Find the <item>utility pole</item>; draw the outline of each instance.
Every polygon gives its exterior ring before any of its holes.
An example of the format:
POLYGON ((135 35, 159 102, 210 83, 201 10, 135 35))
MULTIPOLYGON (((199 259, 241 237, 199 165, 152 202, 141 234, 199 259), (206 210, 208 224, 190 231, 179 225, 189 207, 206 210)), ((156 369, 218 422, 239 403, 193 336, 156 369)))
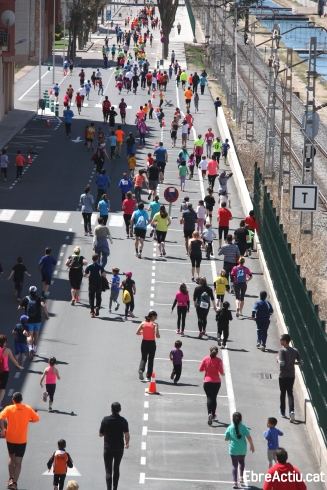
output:
POLYGON ((281 198, 281 192, 290 193, 290 183, 291 161, 292 156, 291 151, 292 109, 292 68, 293 48, 287 48, 287 56, 285 74, 283 86, 283 97, 282 120, 280 152, 279 169, 279 187, 278 185, 279 198, 281 198))
POLYGON ((226 52, 225 54, 226 46, 226 25, 227 17, 226 6, 222 7, 223 11, 223 18, 221 24, 221 41, 220 62, 220 74, 221 76, 225 76, 225 70, 226 52))
POLYGON ((238 0, 235 0, 234 7, 234 35, 233 42, 234 46, 232 62, 231 77, 231 106, 233 113, 233 119, 235 120, 237 119, 238 99, 238 77, 237 72, 238 74, 237 63, 237 26, 238 16, 237 12, 238 0))
POLYGON ((55 23, 56 15, 56 0, 52 0, 54 1, 53 19, 53 85, 55 82, 55 29, 56 21, 55 23))
MULTIPOLYGON (((249 61, 248 74, 249 82, 249 86, 247 96, 247 102, 246 125, 246 139, 254 139, 254 120, 255 122, 254 113, 255 102, 254 99, 254 91, 255 87, 254 82, 254 68, 252 65, 255 60, 255 54, 254 50, 255 50, 254 46, 251 42, 250 48, 249 61)), ((251 27, 251 31, 256 26, 252 24, 251 27)))
POLYGON ((41 92, 42 94, 41 86, 42 74, 41 70, 42 60, 42 0, 39 0, 39 101, 41 98, 41 92))
MULTIPOLYGON (((316 73, 317 37, 310 37, 309 57, 308 64, 305 108, 302 123, 302 131, 304 138, 303 147, 302 170, 302 184, 306 184, 310 185, 314 184, 314 162, 315 150, 313 142, 319 131, 319 116, 316 111, 316 103, 315 96, 317 72, 316 73)), ((302 234, 313 234, 313 213, 305 213, 301 212, 300 219, 300 229, 302 234), (309 216, 309 224, 306 222, 309 216)))
POLYGON ((276 85, 280 64, 278 54, 279 43, 281 38, 280 31, 280 24, 274 24, 272 35, 271 54, 268 60, 269 68, 268 105, 267 103, 266 132, 264 163, 263 173, 273 178, 274 176, 274 153, 276 140, 275 121, 276 99, 276 85))

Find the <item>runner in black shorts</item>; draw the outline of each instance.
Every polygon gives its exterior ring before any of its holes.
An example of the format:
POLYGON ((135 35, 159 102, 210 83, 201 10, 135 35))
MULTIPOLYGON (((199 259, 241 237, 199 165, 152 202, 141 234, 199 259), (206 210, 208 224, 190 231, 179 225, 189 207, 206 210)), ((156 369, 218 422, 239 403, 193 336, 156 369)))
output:
POLYGON ((207 217, 209 217, 209 221, 211 225, 212 223, 212 216, 213 208, 215 204, 215 200, 213 196, 213 189, 209 188, 206 190, 208 191, 208 195, 205 196, 204 200, 207 213, 207 217))
POLYGON ((163 183, 164 179, 164 175, 166 164, 166 162, 157 162, 157 164, 159 171, 159 183, 163 183))

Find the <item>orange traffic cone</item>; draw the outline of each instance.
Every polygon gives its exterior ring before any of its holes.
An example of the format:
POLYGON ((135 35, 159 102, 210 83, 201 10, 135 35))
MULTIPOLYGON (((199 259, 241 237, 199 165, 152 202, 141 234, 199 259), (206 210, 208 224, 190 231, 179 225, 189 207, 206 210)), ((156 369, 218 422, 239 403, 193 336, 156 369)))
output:
POLYGON ((50 127, 50 121, 51 120, 47 119, 46 124, 47 127, 50 127))
POLYGON ((148 394, 156 394, 157 392, 156 388, 155 373, 152 373, 151 378, 151 379, 148 390, 147 391, 148 394))
POLYGON ((65 75, 67 74, 65 70, 63 72, 63 76, 67 76, 65 75))
POLYGON ((165 122, 163 118, 162 120, 162 127, 166 126, 165 125, 165 122))
POLYGON ((51 96, 53 93, 52 88, 50 88, 49 93, 51 96))
POLYGON ((27 164, 31 164, 31 157, 30 153, 28 153, 27 160, 27 164))
POLYGON ((156 113, 160 112, 159 111, 159 107, 157 106, 155 110, 156 113))
POLYGON ((152 99, 156 98, 155 97, 155 94, 153 92, 152 94, 152 99))

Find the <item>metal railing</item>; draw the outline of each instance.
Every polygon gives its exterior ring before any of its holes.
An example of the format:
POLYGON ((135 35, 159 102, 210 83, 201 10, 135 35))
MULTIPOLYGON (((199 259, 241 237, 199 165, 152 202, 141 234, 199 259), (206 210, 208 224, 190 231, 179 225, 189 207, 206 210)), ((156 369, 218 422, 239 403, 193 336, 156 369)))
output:
POLYGON ((325 322, 319 319, 318 306, 312 303, 312 292, 306 289, 306 280, 300 276, 300 266, 295 263, 295 255, 291 253, 291 245, 287 241, 287 236, 283 231, 283 225, 279 223, 279 219, 273 206, 270 196, 259 169, 255 163, 254 172, 253 208, 259 225, 259 238, 262 249, 287 328, 295 345, 299 350, 305 364, 301 368, 312 405, 326 445, 327 446, 327 341, 325 330, 325 322))
POLYGON ((185 0, 185 5, 186 5, 189 17, 192 29, 193 35, 195 38, 195 19, 190 2, 190 0, 185 0))

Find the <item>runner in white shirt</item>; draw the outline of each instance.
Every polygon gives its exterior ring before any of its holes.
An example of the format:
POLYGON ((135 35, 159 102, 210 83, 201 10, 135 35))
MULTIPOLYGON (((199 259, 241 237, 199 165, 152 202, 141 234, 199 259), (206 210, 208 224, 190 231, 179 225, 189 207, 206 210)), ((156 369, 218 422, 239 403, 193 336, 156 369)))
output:
POLYGON ((203 154, 202 159, 199 164, 199 167, 197 168, 201 168, 202 172, 202 177, 205 177, 206 175, 208 160, 203 154))
POLYGON ((83 105, 86 93, 86 89, 85 89, 84 85, 82 85, 79 91, 81 96, 82 96, 82 107, 83 105))

